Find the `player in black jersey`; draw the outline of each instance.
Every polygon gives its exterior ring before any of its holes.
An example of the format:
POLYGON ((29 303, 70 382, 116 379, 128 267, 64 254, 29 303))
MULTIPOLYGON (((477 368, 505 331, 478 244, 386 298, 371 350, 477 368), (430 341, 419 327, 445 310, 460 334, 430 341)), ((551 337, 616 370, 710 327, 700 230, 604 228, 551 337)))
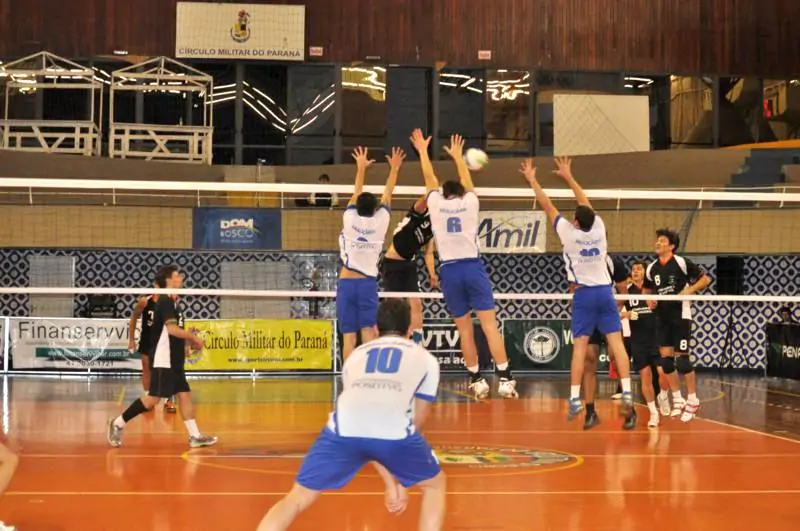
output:
MULTIPOLYGON (((119 417, 110 420, 108 424, 107 439, 110 445, 116 447, 121 446, 122 433, 126 423, 141 414, 153 408, 160 400, 176 394, 180 405, 180 412, 190 436, 189 441, 190 447, 196 448, 214 445, 217 441, 217 437, 201 435, 194 417, 194 407, 191 396, 191 391, 184 370, 187 341, 197 348, 203 349, 203 340, 185 330, 183 314, 173 295, 163 295, 158 297, 152 330, 153 345, 150 363, 152 370, 152 376, 148 392, 129 406, 119 417)), ((181 287, 184 277, 175 266, 165 266, 157 273, 156 282, 159 288, 177 289, 181 287)))
MULTIPOLYGON (((154 295, 140 298, 135 307, 129 323, 129 352, 138 352, 142 366, 142 382, 145 393, 150 389, 151 369, 151 354, 153 346, 153 340, 151 330, 154 322, 158 296, 154 295), (135 331, 137 322, 141 316, 142 320, 138 346, 138 349, 135 342, 135 331)), ((174 397, 169 397, 165 403, 164 410, 169 413, 175 413, 174 397)))
MULTIPOLYGON (((623 310, 622 317, 629 320, 631 332, 630 343, 631 348, 630 353, 633 359, 633 365, 640 375, 641 390, 650 412, 649 428, 656 428, 659 424, 659 410, 656 405, 656 395, 654 383, 659 378, 653 372, 658 365, 658 348, 656 340, 656 318, 653 312, 655 305, 654 301, 648 301, 643 298, 637 298, 626 301, 623 310)), ((644 262, 635 261, 631 269, 631 276, 632 282, 627 286, 628 295, 642 295, 646 291, 644 287, 645 267, 644 262)))
MULTIPOLYGON (((658 319, 656 333, 662 368, 668 379, 673 396, 671 417, 679 416, 683 422, 690 422, 699 410, 700 404, 696 394, 696 378, 689 354, 692 321, 690 301, 660 301, 656 307, 655 312, 658 319), (684 375, 687 388, 687 401, 682 398, 679 380, 676 371, 684 375)), ((686 258, 673 254, 681 242, 678 234, 667 229, 661 229, 655 232, 657 237, 655 247, 658 260, 648 265, 643 288, 660 295, 690 295, 700 292, 710 284, 711 280, 698 266, 686 258)))
MULTIPOLYGON (((600 349, 600 345, 605 343, 603 335, 596 329, 589 340, 585 361, 584 375, 582 380, 585 403, 585 412, 584 429, 589 429, 599 424, 600 420, 596 412, 594 404, 597 386, 597 368, 600 349)), ((629 274, 628 269, 619 257, 607 255, 607 263, 609 272, 616 289, 617 293, 623 294, 627 293, 629 274)), ((637 417, 634 408, 624 421, 623 429, 631 429, 635 428, 637 417)))
MULTIPOLYGON (((430 218, 425 197, 417 201, 395 229, 390 246, 384 256, 381 266, 381 272, 384 291, 414 293, 419 291, 417 264, 416 260, 419 253, 425 248, 424 260, 427 269, 431 288, 435 290, 438 286, 438 278, 435 270, 434 253, 435 249, 430 218)), ((411 322, 414 342, 422 344, 423 317, 422 299, 409 297, 408 302, 411 308, 411 322)))

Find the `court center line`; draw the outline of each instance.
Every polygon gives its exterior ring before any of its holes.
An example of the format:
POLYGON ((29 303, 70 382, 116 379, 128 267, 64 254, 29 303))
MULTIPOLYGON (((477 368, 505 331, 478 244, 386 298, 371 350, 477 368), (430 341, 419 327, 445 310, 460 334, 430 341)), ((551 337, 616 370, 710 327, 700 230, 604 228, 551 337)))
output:
MULTIPOLYGON (((600 490, 586 491, 451 491, 446 494, 453 496, 463 496, 474 495, 485 496, 489 495, 510 496, 521 495, 552 496, 599 495, 603 496, 614 495, 643 495, 647 496, 670 495, 694 496, 695 495, 795 495, 800 494, 800 490, 640 490, 620 490, 614 491, 600 490)), ((60 497, 81 496, 116 497, 121 496, 161 496, 168 494, 172 497, 205 497, 284 496, 287 492, 197 492, 175 491, 12 491, 4 493, 6 496, 31 497, 62 496, 60 497)), ((325 492, 322 496, 385 496, 381 488, 374 491, 362 492, 325 492)), ((419 491, 411 491, 410 495, 420 495, 419 491)))

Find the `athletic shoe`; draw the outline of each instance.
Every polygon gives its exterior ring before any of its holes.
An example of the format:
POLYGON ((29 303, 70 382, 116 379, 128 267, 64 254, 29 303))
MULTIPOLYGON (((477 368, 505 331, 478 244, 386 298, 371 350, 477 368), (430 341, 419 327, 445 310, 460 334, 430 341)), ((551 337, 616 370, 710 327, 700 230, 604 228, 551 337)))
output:
POLYGON ((219 439, 215 436, 201 435, 198 437, 189 437, 189 444, 191 448, 195 448, 208 447, 212 446, 216 444, 219 439))
POLYGON ((481 377, 480 379, 470 383, 469 388, 472 393, 477 400, 481 400, 487 398, 490 393, 490 387, 485 378, 481 377))
POLYGON ((625 419, 625 421, 623 424, 623 429, 628 430, 632 430, 636 427, 638 416, 635 410, 636 409, 632 409, 629 414, 625 419))
POLYGON ((634 412, 634 405, 631 392, 623 392, 621 399, 620 412, 623 417, 629 418, 632 412, 634 412))
POLYGON ((177 410, 175 405, 173 401, 169 399, 165 401, 164 407, 164 411, 168 413, 174 414, 177 410))
POLYGON ((516 390, 516 381, 512 379, 500 378, 500 382, 498 388, 498 393, 501 397, 506 398, 516 398, 519 396, 516 390))
POLYGON ((569 400, 569 410, 567 418, 568 421, 571 421, 581 413, 583 412, 584 408, 583 404, 580 398, 574 398, 569 400))
MULTIPOLYGON (((111 418, 108 423, 107 434, 107 440, 109 444, 113 447, 117 448, 121 446, 121 443, 123 428, 120 428, 115 425, 115 419, 111 418)), ((0 531, 2 531, 1 527, 0 531)))
POLYGON ((16 531, 16 527, 7 525, 5 523, 1 522, 0 523, 0 531, 16 531))
POLYGON ((682 398, 678 400, 673 400, 672 409, 670 416, 674 418, 681 416, 686 405, 686 401, 682 398))
POLYGON ((616 393, 610 397, 613 400, 621 400, 622 398, 622 393, 616 393))
POLYGON ((660 423, 660 418, 658 412, 655 413, 651 412, 650 414, 650 418, 647 424, 648 428, 653 428, 653 429, 658 427, 660 423))
POLYGON ((669 399, 669 395, 663 395, 659 393, 657 396, 657 402, 659 410, 661 416, 666 417, 670 416, 671 408, 669 399))
POLYGON ((588 430, 600 424, 600 419, 596 412, 596 411, 586 414, 584 423, 583 428, 584 430, 588 430))
POLYGON ((695 403, 687 402, 684 407, 680 419, 682 422, 687 423, 694 419, 697 413, 700 409, 700 402, 695 403))

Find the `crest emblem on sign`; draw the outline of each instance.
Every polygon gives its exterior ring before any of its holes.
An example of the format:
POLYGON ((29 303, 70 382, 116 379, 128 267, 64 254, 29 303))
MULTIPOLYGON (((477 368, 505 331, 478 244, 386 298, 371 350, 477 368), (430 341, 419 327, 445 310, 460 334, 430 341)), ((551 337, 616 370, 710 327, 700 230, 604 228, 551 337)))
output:
POLYGON ((250 22, 250 14, 244 10, 240 10, 238 13, 237 22, 231 29, 231 36, 234 41, 238 43, 244 43, 251 37, 250 22))

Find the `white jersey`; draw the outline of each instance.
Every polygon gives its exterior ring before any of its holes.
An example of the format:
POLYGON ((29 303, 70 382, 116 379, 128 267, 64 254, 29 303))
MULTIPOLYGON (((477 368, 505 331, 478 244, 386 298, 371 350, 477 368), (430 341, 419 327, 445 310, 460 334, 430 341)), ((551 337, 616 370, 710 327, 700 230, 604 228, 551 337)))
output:
POLYGON ((559 215, 555 220, 554 227, 562 243, 564 260, 566 265, 568 282, 585 286, 610 286, 612 282, 608 269, 606 227, 600 216, 596 215, 593 225, 589 231, 584 231, 578 228, 559 215))
POLYGON ((376 278, 378 274, 378 266, 390 220, 389 208, 382 204, 371 218, 359 216, 354 206, 348 207, 343 216, 343 227, 339 238, 340 256, 345 268, 363 274, 364 276, 376 278))
POLYGON ((336 402, 335 410, 329 417, 328 428, 341 436, 389 440, 403 439, 415 433, 413 402, 415 398, 432 402, 436 397, 439 380, 439 362, 427 350, 407 339, 396 336, 384 336, 367 343, 354 350, 344 364, 342 374, 343 390, 336 402))
POLYGON ((427 202, 438 254, 442 262, 479 258, 478 232, 479 228, 479 200, 473 192, 468 192, 462 197, 453 197, 446 200, 438 189, 428 193, 427 202))

